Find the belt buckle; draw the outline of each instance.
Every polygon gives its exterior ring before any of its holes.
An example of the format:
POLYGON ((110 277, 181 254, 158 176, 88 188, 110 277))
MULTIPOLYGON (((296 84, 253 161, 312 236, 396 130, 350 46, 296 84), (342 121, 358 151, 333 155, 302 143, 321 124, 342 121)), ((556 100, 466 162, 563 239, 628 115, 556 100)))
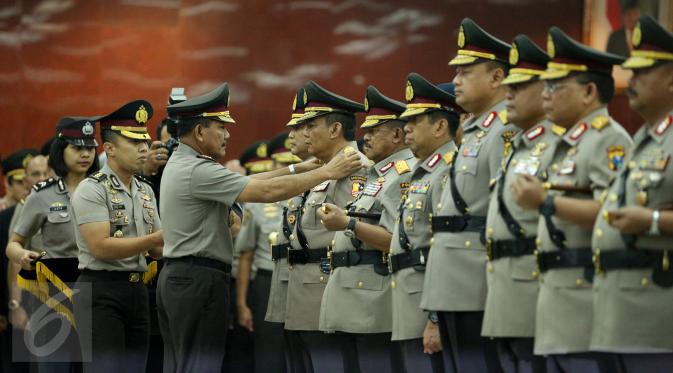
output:
POLYGON ((425 257, 422 249, 418 249, 419 251, 419 261, 421 265, 425 265, 425 257))
POLYGON ((326 256, 327 254, 327 260, 329 267, 329 273, 332 274, 334 270, 333 263, 333 254, 331 246, 328 246, 326 256))
POLYGON ((493 261, 493 240, 491 239, 487 239, 486 242, 485 246, 488 260, 491 261, 493 261))
POLYGON ((129 274, 129 279, 128 277, 129 282, 134 283, 136 283, 140 281, 140 273, 136 272, 133 272, 129 274))
POLYGON ((386 260, 388 269, 390 274, 394 273, 393 272, 393 268, 392 261, 393 256, 389 253, 387 253, 386 256, 386 260))

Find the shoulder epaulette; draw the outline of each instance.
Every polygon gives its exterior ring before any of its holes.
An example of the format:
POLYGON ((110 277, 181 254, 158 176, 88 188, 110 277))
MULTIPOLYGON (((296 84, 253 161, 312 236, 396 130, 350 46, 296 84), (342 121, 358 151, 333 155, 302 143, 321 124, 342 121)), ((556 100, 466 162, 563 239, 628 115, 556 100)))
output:
POLYGON ((200 154, 195 157, 199 158, 215 162, 215 159, 209 156, 201 154, 200 154))
POLYGON ((600 131, 609 125, 610 121, 608 117, 602 115, 597 117, 592 120, 591 125, 596 130, 600 131))
POLYGON ((50 186, 55 184, 59 181, 55 178, 49 178, 49 179, 37 183, 32 187, 34 191, 38 192, 45 189, 50 186))
POLYGON ((139 175, 134 175, 134 176, 136 179, 149 185, 152 187, 153 185, 153 183, 148 179, 143 176, 139 175))
POLYGON ((410 171, 410 168, 406 160, 400 160, 396 162, 395 163, 395 168, 398 174, 401 175, 410 171))
POLYGON ((454 151, 449 151, 444 154, 443 158, 446 163, 446 164, 450 166, 453 162, 455 157, 456 152, 454 151))
POLYGON ((101 182, 107 179, 107 175, 102 172, 101 170, 90 175, 89 178, 96 180, 97 182, 101 182))
POLYGON ((564 135, 567 130, 567 129, 561 126, 554 124, 553 124, 551 128, 551 131, 559 137, 564 135))
POLYGON ((507 111, 506 109, 502 109, 498 114, 499 119, 501 120, 503 124, 507 124, 508 123, 507 119, 507 111))

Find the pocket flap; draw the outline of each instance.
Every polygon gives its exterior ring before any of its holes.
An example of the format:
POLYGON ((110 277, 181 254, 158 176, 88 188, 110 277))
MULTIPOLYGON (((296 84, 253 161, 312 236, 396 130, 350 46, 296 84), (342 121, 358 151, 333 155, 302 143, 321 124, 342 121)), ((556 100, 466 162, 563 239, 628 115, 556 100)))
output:
POLYGON ((384 286, 384 281, 388 281, 389 278, 376 274, 371 266, 363 266, 361 267, 355 267, 345 268, 339 271, 337 280, 340 285, 345 288, 354 289, 374 290, 379 291, 383 290, 384 286))
POLYGON ((69 222, 71 219, 71 214, 66 210, 67 211, 49 212, 47 215, 47 220, 51 223, 55 224, 69 222))

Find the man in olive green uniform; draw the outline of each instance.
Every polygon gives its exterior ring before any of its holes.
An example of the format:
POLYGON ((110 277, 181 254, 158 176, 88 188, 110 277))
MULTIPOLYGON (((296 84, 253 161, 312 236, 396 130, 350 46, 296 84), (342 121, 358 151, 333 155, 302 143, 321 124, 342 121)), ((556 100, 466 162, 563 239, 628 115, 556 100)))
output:
POLYGON ((335 205, 327 204, 326 213, 319 211, 319 216, 328 230, 337 231, 330 256, 332 272, 322 299, 320 315, 320 330, 348 333, 349 343, 356 347, 360 372, 390 372, 398 368, 397 355, 392 349, 391 338, 392 322, 390 308, 391 301, 389 272, 387 266, 387 254, 400 200, 408 185, 411 168, 415 163, 415 158, 405 144, 404 121, 398 118, 405 109, 404 104, 384 96, 374 86, 368 86, 364 104, 367 116, 361 127, 364 131, 364 152, 376 164, 370 168, 364 188, 357 198, 348 207, 348 215, 335 205))
POLYGON ((147 289, 142 280, 143 273, 147 271, 145 252, 156 258, 161 256, 163 242, 155 198, 150 185, 134 175, 141 169, 148 151, 146 122, 152 117, 152 107, 148 101, 139 100, 128 103, 110 114, 100 118, 101 134, 108 160, 103 168, 80 183, 71 198, 75 221, 78 227, 75 232, 77 244, 80 274, 75 288, 82 290, 90 282, 91 292, 84 290, 76 294, 73 301, 81 344, 92 348, 91 363, 84 363, 84 372, 116 372, 121 367, 129 371, 144 371, 146 363, 149 340, 149 306, 147 289), (91 317, 91 325, 88 325, 88 313, 91 317))
POLYGON ((434 85, 416 73, 410 73, 407 78, 405 97, 407 102, 405 111, 400 117, 408 120, 405 130, 406 136, 405 140, 418 160, 412 170, 408 192, 399 205, 388 260, 391 277, 392 299, 392 339, 400 349, 404 367, 407 371, 442 372, 444 367, 436 315, 425 312, 420 308, 426 259, 430 248, 432 235, 430 217, 442 194, 455 154, 454 141, 459 125, 460 108, 456 105, 452 84, 434 85))
MULTIPOLYGON (((288 251, 288 260, 290 267, 286 309, 285 329, 298 334, 309 358, 306 369, 316 371, 339 371, 345 369, 344 363, 356 364, 356 361, 343 361, 339 349, 346 344, 341 342, 341 336, 333 334, 327 335, 319 330, 320 305, 324 289, 330 273, 327 251, 334 237, 334 232, 328 231, 320 222, 317 211, 325 203, 330 203, 343 208, 357 196, 364 186, 366 170, 360 170, 342 178, 326 181, 311 189, 303 203, 290 239, 292 249, 288 251)), ((363 154, 358 152, 354 139, 355 129, 355 113, 363 111, 363 105, 326 90, 314 82, 310 80, 305 86, 306 102, 305 113, 298 123, 305 123, 304 134, 309 153, 322 162, 327 162, 339 154, 356 154, 368 167, 370 162, 363 154)))
POLYGON ((165 229, 165 252, 166 263, 159 276, 157 299, 160 327, 165 344, 164 372, 201 371, 219 371, 222 366, 226 342, 226 331, 229 319, 228 290, 231 267, 226 262, 231 260, 233 244, 229 227, 235 220, 231 214, 236 202, 273 202, 287 199, 324 181, 345 176, 360 168, 362 163, 355 156, 338 156, 322 168, 311 162, 300 164, 293 168, 286 168, 250 176, 242 176, 223 167, 216 160, 225 154, 229 133, 225 126, 235 123, 228 110, 229 94, 228 84, 224 83, 206 94, 168 107, 168 113, 175 120, 180 144, 171 157, 164 171, 161 187, 161 208, 165 229), (305 172, 299 175, 290 175, 291 171, 305 172))
POLYGON ((628 167, 610 187, 601 212, 596 220, 592 242, 597 273, 594 284, 594 317, 591 336, 591 350, 619 353, 624 372, 656 372, 673 371, 673 330, 670 317, 673 306, 673 269, 670 265, 673 255, 670 251, 670 237, 659 232, 659 211, 673 209, 673 167, 670 163, 673 144, 673 35, 648 16, 642 16, 633 37, 634 50, 623 66, 634 71, 628 89, 630 107, 643 116, 646 122, 634 137, 633 153, 628 163, 628 167), (651 219, 651 225, 639 227, 635 224, 624 226, 612 222, 625 213, 637 213, 651 219))
POLYGON ((494 345, 480 335, 486 291, 484 232, 490 189, 498 174, 503 156, 503 136, 512 136, 513 131, 505 132, 506 113, 504 97, 507 89, 500 84, 507 75, 510 46, 489 34, 467 17, 461 24, 458 39, 458 55, 448 63, 456 68, 456 75, 453 80, 456 86, 456 103, 473 116, 463 124, 464 134, 455 161, 451 166, 448 184, 444 189, 441 201, 433 206, 436 211, 432 219, 432 225, 434 242, 428 262, 421 305, 423 309, 438 312, 442 342, 451 348, 444 349, 444 356, 455 365, 455 369, 465 372, 483 372, 498 364, 494 345))
MULTIPOLYGON (((283 329, 281 325, 264 321, 274 265, 272 260, 270 239, 278 227, 282 215, 281 202, 245 204, 241 228, 235 240, 235 252, 239 254, 239 267, 236 285, 236 312, 238 324, 253 334, 253 346, 255 365, 255 370, 259 372, 267 372, 270 366, 277 367, 277 371, 284 371, 285 365, 283 346, 283 329), (251 275, 254 266, 255 270, 254 280, 251 275)), ((270 156, 271 147, 283 142, 288 137, 286 133, 269 142, 257 142, 243 151, 239 159, 248 175, 268 171, 276 166, 270 156)))
POLYGON ((565 129, 546 120, 542 105, 543 84, 539 79, 549 60, 549 56, 524 35, 519 35, 514 39, 510 52, 511 69, 503 84, 508 86, 507 101, 508 120, 520 131, 505 145, 508 150, 502 162, 502 171, 498 177, 489 204, 486 226, 488 263, 486 276, 488 287, 481 336, 496 338, 500 367, 506 372, 545 372, 545 363, 543 358, 533 355, 535 309, 538 289, 538 274, 534 253, 539 216, 536 211, 524 210, 513 201, 510 191, 511 185, 519 173, 538 176, 544 172, 549 164, 551 156, 565 129))
POLYGON ((540 289, 537 303, 535 334, 535 354, 547 355, 547 366, 550 371, 575 372, 614 371, 613 360, 606 356, 588 353, 592 318, 592 290, 593 270, 591 258, 591 232, 601 204, 597 200, 620 169, 631 144, 631 139, 622 127, 609 117, 606 106, 614 94, 614 82, 611 73, 614 64, 623 62, 623 58, 591 49, 574 41, 556 27, 549 29, 548 53, 551 58, 547 70, 541 77, 545 82, 543 105, 548 119, 568 129, 553 154, 545 186, 535 176, 520 174, 512 185, 513 200, 525 209, 540 211, 538 264, 540 271, 540 289))

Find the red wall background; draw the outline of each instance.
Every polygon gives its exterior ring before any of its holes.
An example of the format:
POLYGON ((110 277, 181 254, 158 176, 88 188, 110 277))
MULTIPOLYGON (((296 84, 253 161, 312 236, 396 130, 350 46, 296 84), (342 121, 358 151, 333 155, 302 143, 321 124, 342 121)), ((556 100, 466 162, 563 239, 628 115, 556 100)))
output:
POLYGON ((308 0, 286 1, 254 0, 0 0, 0 157, 23 147, 40 147, 53 133, 56 122, 61 116, 104 114, 133 99, 145 99, 153 103, 155 114, 149 125, 152 134, 163 117, 170 87, 184 86, 188 97, 201 95, 225 80, 231 85, 231 114, 238 122, 231 127, 232 138, 226 158, 235 158, 246 145, 257 139, 268 139, 283 129, 289 117, 294 91, 308 79, 314 79, 326 88, 356 100, 362 100, 367 84, 374 84, 386 94, 398 99, 404 98, 405 76, 413 70, 437 82, 451 80, 453 72, 446 62, 455 54, 457 32, 461 19, 467 15, 507 42, 519 33, 525 33, 544 46, 548 27, 558 25, 575 38, 581 38, 583 4, 582 0, 524 0, 516 2, 476 0, 388 0, 308 0))

